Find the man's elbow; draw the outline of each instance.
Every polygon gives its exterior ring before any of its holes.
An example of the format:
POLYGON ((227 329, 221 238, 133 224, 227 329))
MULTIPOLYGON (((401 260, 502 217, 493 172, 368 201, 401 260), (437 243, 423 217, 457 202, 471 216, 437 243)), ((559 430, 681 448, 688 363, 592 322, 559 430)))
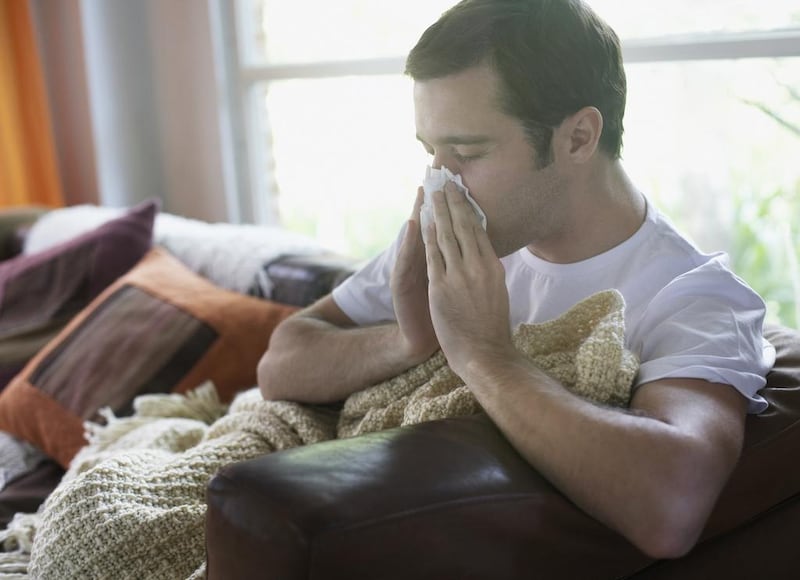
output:
POLYGON ((681 451, 675 453, 669 462, 669 467, 654 483, 650 490, 649 501, 642 503, 646 508, 629 529, 628 539, 648 556, 658 559, 672 559, 684 556, 692 550, 700 539, 723 488, 738 460, 741 449, 741 441, 732 440, 726 445, 711 445, 707 442, 689 438, 681 451))
POLYGON ((651 522, 646 531, 630 539, 638 549, 648 556, 654 559, 673 559, 682 557, 692 550, 699 539, 702 527, 687 525, 682 522, 651 522))
POLYGON ((263 399, 268 401, 287 400, 290 394, 280 389, 287 383, 286 376, 287 371, 290 367, 289 363, 292 359, 295 344, 302 344, 303 340, 297 334, 296 314, 280 323, 271 336, 268 347, 258 362, 256 372, 258 386, 263 399))
MULTIPOLYGON (((642 552, 655 559, 675 559, 683 556, 693 549, 699 540, 718 496, 717 486, 704 482, 702 475, 685 476, 682 481, 674 480, 660 489, 648 505, 652 508, 641 514, 628 537, 642 552)), ((702 471, 695 468, 696 473, 702 471)))
POLYGON ((259 389, 263 399, 268 401, 281 400, 285 398, 276 388, 279 383, 278 381, 272 380, 276 374, 274 357, 268 349, 261 358, 257 366, 257 380, 259 389))

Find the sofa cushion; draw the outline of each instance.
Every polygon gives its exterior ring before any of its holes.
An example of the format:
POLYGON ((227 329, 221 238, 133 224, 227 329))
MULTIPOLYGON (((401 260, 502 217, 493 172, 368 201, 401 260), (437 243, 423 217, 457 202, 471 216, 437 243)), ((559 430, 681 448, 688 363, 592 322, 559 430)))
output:
POLYGON ((208 380, 213 381, 223 401, 229 401, 237 391, 255 385, 257 362, 267 347, 270 335, 275 326, 297 308, 224 290, 190 271, 163 249, 156 248, 73 319, 67 327, 37 355, 0 395, 0 428, 36 445, 66 467, 77 451, 85 444, 83 422, 98 419, 98 410, 108 406, 117 414, 129 414, 133 398, 140 394, 163 392, 185 392, 208 380))
POLYGON ((16 513, 35 513, 39 507, 58 485, 64 474, 64 469, 54 460, 46 459, 31 470, 15 479, 0 492, 0 529, 5 529, 16 513))
POLYGON ((151 247, 154 218, 158 207, 156 202, 150 200, 97 228, 42 252, 18 256, 0 263, 0 390, 4 387, 44 345, 52 339, 71 318, 114 281, 137 263, 151 247))
POLYGON ((743 520, 755 518, 780 503, 800 494, 800 464, 790 459, 796 456, 800 443, 800 331, 776 325, 765 325, 764 335, 776 349, 776 363, 766 377, 767 383, 760 393, 769 403, 769 408, 757 415, 748 415, 743 448, 736 470, 721 494, 716 507, 710 518, 704 537, 714 536, 728 531, 743 520))

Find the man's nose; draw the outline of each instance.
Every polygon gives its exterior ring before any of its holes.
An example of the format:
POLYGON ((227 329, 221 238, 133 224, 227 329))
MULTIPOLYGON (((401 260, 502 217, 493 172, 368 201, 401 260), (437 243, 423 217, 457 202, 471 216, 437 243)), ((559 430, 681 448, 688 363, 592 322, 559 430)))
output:
POLYGON ((445 155, 444 153, 436 152, 433 157, 431 166, 435 169, 440 169, 443 167, 447 167, 452 173, 456 174, 460 173, 460 169, 456 161, 450 156, 445 155))

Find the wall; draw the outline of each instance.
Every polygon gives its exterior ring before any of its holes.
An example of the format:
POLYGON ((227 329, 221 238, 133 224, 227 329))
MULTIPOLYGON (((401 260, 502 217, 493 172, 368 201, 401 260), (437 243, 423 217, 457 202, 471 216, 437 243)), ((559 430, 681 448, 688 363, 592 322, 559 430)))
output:
POLYGON ((169 0, 148 0, 152 46, 155 57, 153 64, 156 109, 160 112, 160 136, 162 148, 163 177, 171 211, 177 214, 208 219, 227 219, 228 215, 225 199, 219 119, 219 101, 217 97, 208 3, 203 1, 169 0))

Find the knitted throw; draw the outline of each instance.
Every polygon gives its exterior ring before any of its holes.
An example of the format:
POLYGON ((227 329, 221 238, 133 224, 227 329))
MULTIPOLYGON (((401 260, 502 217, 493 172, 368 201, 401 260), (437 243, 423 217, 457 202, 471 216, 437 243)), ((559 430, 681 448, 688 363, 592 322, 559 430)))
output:
MULTIPOLYGON (((226 411, 218 401, 213 386, 207 385, 188 395, 150 395, 137 398, 133 417, 119 419, 108 413, 106 426, 87 425, 89 444, 75 457, 64 479, 32 521, 29 515, 22 530, 0 533, 8 553, 0 554, 0 578, 30 578, 59 580, 95 578, 199 579, 205 577, 204 521, 206 484, 222 466, 279 450, 340 437, 348 437, 429 420, 473 414, 481 410, 474 398, 440 353, 420 365, 392 379, 350 396, 340 415, 295 403, 263 401, 255 388, 240 394, 226 411)), ((638 365, 635 357, 624 349, 624 303, 619 292, 609 290, 592 296, 552 322, 521 326, 514 334, 514 344, 537 365, 576 394, 602 404, 626 405, 638 365)))

